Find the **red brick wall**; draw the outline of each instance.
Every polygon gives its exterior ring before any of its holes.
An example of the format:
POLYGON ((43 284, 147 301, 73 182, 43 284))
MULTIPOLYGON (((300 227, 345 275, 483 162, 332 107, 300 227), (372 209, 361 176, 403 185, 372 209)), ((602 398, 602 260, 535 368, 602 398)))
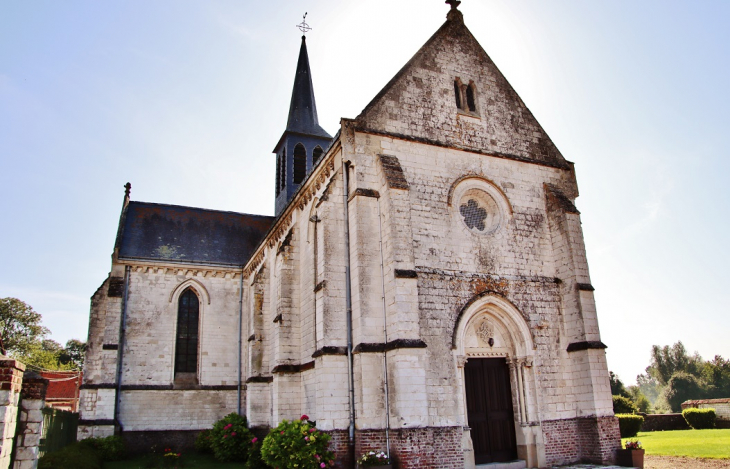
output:
POLYGON ((580 462, 605 463, 613 463, 616 449, 620 449, 620 435, 617 418, 612 417, 589 417, 563 420, 543 421, 542 426, 544 437, 547 465, 559 465, 580 462))
POLYGON ((7 358, 0 360, 0 389, 5 390, 10 390, 16 392, 20 392, 22 383, 23 372, 25 371, 25 365, 13 359, 7 358))
MULTIPOLYGON (((395 429, 390 431, 391 456, 399 469, 454 469, 463 468, 464 460, 461 445, 462 427, 430 427, 410 429, 395 429)), ((386 438, 384 430, 356 430, 355 439, 355 456, 358 457, 367 451, 386 451, 386 438)), ((336 469, 350 469, 352 462, 348 444, 348 432, 345 430, 327 431, 332 437, 329 448, 336 453, 336 469)))

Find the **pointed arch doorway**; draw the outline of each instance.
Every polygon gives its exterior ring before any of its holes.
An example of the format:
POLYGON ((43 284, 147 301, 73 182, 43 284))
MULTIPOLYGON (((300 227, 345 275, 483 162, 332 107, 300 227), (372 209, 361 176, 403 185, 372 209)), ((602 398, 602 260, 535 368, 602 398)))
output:
POLYGON ((505 357, 499 358, 470 358, 464 368, 465 386, 467 410, 467 418, 470 429, 476 464, 513 461, 517 458, 517 449, 509 370, 505 357))

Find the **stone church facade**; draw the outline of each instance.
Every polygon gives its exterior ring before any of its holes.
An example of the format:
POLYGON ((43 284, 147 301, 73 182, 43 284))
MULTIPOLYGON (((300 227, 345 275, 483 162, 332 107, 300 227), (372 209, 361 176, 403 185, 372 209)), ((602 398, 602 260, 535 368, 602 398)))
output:
POLYGON ((276 217, 267 217, 131 201, 126 194, 109 276, 92 298, 88 350, 81 396, 80 437, 122 433, 129 441, 184 437, 207 427, 230 411, 245 414, 254 430, 264 432, 282 420, 307 415, 332 436, 341 468, 364 450, 389 448, 400 468, 470 468, 483 463, 522 460, 528 468, 580 461, 611 462, 621 440, 613 412, 604 347, 601 343, 576 199, 578 191, 573 163, 567 162, 464 24, 461 12, 453 6, 444 24, 355 119, 344 119, 333 139, 318 124, 306 46, 303 38, 287 127, 276 148, 276 217))

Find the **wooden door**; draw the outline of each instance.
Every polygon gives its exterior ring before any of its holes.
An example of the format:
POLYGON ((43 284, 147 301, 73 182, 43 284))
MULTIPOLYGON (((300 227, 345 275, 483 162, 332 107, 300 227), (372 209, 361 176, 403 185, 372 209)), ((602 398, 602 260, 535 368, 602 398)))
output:
POLYGON ((465 368, 465 378, 468 424, 471 429, 471 436, 473 444, 476 464, 511 461, 517 459, 514 416, 513 412, 509 370, 505 358, 469 358, 465 368))

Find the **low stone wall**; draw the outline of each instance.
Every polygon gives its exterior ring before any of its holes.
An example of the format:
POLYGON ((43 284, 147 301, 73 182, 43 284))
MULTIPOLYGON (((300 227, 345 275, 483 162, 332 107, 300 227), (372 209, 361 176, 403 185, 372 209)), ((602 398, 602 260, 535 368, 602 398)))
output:
POLYGON ((645 432, 652 431, 684 430, 690 429, 690 428, 681 413, 673 413, 669 414, 640 414, 644 417, 644 421, 640 430, 645 432))
POLYGON ((546 459, 549 466, 569 464, 579 462, 605 464, 612 464, 615 460, 616 449, 620 449, 620 432, 617 417, 611 416, 609 417, 585 417, 561 420, 543 421, 542 426, 545 442, 546 459))
POLYGON ((692 400, 686 401, 680 405, 683 410, 689 408, 711 408, 715 409, 717 421, 725 421, 726 423, 730 423, 730 398, 724 398, 720 399, 714 399, 692 400))
POLYGON ((0 469, 5 469, 9 467, 10 463, 17 423, 18 407, 25 365, 4 355, 0 355, 0 469))

